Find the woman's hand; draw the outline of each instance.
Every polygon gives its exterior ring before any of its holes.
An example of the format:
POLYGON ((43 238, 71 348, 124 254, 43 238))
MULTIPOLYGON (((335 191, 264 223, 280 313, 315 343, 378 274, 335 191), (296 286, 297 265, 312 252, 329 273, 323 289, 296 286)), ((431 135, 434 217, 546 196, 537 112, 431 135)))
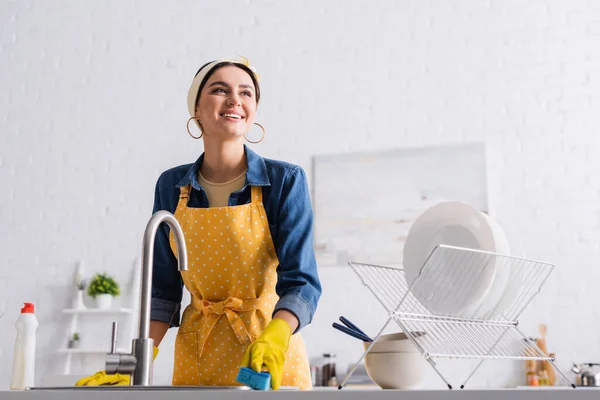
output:
POLYGON ((262 371, 264 365, 271 376, 271 386, 273 390, 278 390, 281 385, 286 352, 288 347, 292 332, 290 325, 284 319, 278 318, 274 318, 267 326, 259 337, 248 347, 242 360, 241 367, 249 367, 258 372, 262 371))

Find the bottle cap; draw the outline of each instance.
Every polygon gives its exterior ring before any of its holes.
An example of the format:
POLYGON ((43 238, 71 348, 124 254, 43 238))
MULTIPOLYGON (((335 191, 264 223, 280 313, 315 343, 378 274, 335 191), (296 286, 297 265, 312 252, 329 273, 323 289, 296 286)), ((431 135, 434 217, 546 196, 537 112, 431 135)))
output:
POLYGON ((21 313, 34 313, 34 304, 32 303, 24 303, 24 307, 21 309, 21 313))

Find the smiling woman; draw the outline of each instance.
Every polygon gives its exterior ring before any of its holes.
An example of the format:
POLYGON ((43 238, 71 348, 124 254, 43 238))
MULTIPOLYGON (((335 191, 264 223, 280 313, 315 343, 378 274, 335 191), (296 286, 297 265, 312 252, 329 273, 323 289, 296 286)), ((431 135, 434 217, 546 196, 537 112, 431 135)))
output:
POLYGON ((310 389, 311 381, 307 353, 304 342, 298 331, 312 320, 321 292, 312 243, 313 215, 305 174, 301 167, 280 161, 264 159, 247 148, 243 141, 254 122, 260 95, 258 73, 244 61, 222 60, 205 64, 197 73, 188 92, 189 122, 195 120, 202 133, 191 137, 203 139, 205 151, 194 164, 177 167, 164 172, 158 180, 154 211, 166 210, 174 213, 188 239, 189 271, 178 272, 174 239, 164 231, 157 236, 154 271, 151 336, 158 345, 170 326, 179 326, 175 347, 173 385, 235 385, 240 366, 249 367, 260 373, 265 367, 272 376, 271 383, 274 390, 283 385, 310 389), (178 321, 183 283, 193 299, 178 321))
POLYGON ((234 386, 241 365, 260 372, 265 368, 271 375, 272 389, 278 389, 282 385, 308 389, 312 387, 307 353, 300 330, 311 322, 321 295, 321 288, 313 247, 313 214, 305 172, 301 167, 286 162, 261 158, 243 143, 254 122, 260 97, 259 76, 247 61, 217 60, 204 65, 196 74, 188 92, 189 123, 194 120, 202 133, 193 137, 204 141, 204 151, 194 164, 181 165, 163 172, 157 181, 153 212, 164 210, 174 213, 186 237, 189 264, 188 271, 180 272, 177 267, 177 248, 166 224, 157 232, 154 256, 150 336, 158 346, 169 327, 179 327, 176 340, 173 385, 199 385, 234 386), (183 285, 190 292, 191 302, 180 316, 183 285))

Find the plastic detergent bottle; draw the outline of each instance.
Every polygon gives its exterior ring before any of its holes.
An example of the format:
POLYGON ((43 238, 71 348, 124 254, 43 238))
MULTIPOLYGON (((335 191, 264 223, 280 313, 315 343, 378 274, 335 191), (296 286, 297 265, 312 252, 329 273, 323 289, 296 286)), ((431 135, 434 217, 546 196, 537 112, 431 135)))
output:
POLYGON ((34 386, 35 355, 36 339, 36 330, 38 326, 38 322, 34 313, 34 303, 24 303, 24 307, 21 309, 21 313, 15 325, 17 332, 15 343, 12 376, 10 390, 21 390, 34 386))

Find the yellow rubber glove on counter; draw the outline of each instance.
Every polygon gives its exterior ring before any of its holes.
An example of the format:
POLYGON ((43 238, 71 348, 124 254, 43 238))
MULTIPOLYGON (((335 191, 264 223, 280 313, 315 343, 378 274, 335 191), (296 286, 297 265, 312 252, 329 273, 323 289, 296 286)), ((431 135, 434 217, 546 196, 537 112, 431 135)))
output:
POLYGON ((271 375, 271 386, 273 390, 278 390, 282 382, 283 370, 285 359, 285 352, 287 351, 292 332, 289 324, 284 319, 274 318, 267 326, 262 333, 248 348, 242 360, 241 367, 249 367, 257 372, 262 372, 263 365, 271 375))
POLYGON ((105 371, 99 371, 91 376, 86 377, 81 379, 75 383, 75 386, 90 386, 113 385, 130 385, 130 375, 124 374, 117 374, 107 375, 105 371))
MULTIPOLYGON (((126 374, 115 374, 109 375, 104 371, 99 371, 93 375, 83 378, 79 380, 75 383, 75 386, 90 386, 113 385, 130 385, 130 375, 126 374)), ((153 349, 153 360, 155 360, 157 356, 159 351, 158 347, 154 346, 153 349)))

